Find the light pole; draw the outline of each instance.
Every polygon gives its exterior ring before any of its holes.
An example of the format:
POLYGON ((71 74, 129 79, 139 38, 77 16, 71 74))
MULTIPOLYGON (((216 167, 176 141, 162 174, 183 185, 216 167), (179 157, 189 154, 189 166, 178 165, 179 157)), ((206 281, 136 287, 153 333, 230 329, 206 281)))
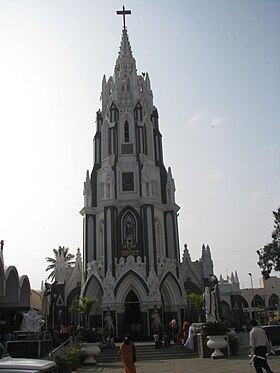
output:
MULTIPOLYGON (((248 273, 249 277, 250 275, 251 284, 252 298, 253 304, 254 318, 256 318, 255 311, 255 301, 254 297, 253 286, 252 273, 248 273)), ((252 307, 252 303, 251 301, 251 305, 252 307)), ((253 319, 253 316, 252 317, 253 319)))

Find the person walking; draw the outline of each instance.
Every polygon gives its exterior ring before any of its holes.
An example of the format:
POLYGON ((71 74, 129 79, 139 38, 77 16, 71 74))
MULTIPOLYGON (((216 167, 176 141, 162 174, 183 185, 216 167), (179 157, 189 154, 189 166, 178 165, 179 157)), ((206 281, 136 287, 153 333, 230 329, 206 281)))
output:
POLYGON ((195 338, 195 334, 196 330, 195 326, 191 324, 189 328, 188 335, 188 337, 184 345, 184 348, 185 346, 187 350, 193 351, 195 347, 194 342, 195 338))
POLYGON ((121 356, 123 363, 125 371, 125 373, 137 373, 136 370, 135 364, 136 360, 136 353, 135 346, 131 339, 129 335, 126 335, 123 342, 120 347, 120 351, 117 359, 118 361, 119 356, 121 356))
POLYGON ((257 373, 263 373, 263 368, 269 373, 273 373, 271 369, 268 364, 266 355, 268 351, 269 343, 267 336, 265 332, 262 328, 258 327, 258 325, 257 321, 253 319, 251 322, 252 329, 250 332, 250 343, 251 353, 253 357, 253 361, 255 369, 257 373))

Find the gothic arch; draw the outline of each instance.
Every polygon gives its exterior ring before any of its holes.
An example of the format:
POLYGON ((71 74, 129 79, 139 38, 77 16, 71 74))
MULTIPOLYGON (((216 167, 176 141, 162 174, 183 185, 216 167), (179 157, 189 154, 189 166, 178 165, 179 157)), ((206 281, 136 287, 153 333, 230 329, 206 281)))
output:
POLYGON ((264 307, 265 305, 264 300, 260 295, 256 294, 252 300, 251 303, 251 307, 264 307))
POLYGON ((70 293, 69 293, 67 297, 66 303, 69 307, 73 302, 73 301, 79 299, 80 295, 81 289, 80 287, 76 287, 72 289, 70 293))
POLYGON ((182 293, 180 285, 175 277, 172 272, 168 271, 163 278, 160 284, 160 292, 162 296, 165 305, 168 305, 176 307, 177 304, 180 303, 180 300, 182 296, 182 293))
POLYGON ((126 121, 128 123, 129 139, 129 143, 134 143, 135 141, 135 135, 134 126, 132 126, 133 122, 133 118, 131 114, 130 116, 127 112, 120 116, 119 124, 120 122, 119 129, 119 134, 120 138, 119 139, 119 143, 122 144, 125 142, 125 125, 126 121))
POLYGON ((241 295, 240 302, 243 309, 246 308, 250 307, 249 306, 247 300, 242 296, 241 295))
POLYGON ((221 309, 222 319, 228 320, 232 320, 233 317, 232 314, 230 305, 224 300, 221 303, 221 309))
POLYGON ((137 242, 137 221, 134 215, 131 211, 127 211, 124 215, 121 222, 122 232, 122 244, 125 245, 135 245, 137 242))
POLYGON ((111 123, 115 123, 118 122, 119 118, 119 109, 118 111, 117 107, 114 102, 113 102, 110 107, 110 121, 111 123))
POLYGON ((184 281, 184 286, 186 293, 191 293, 202 294, 202 292, 199 286, 196 285, 198 284, 193 283, 190 279, 186 279, 185 283, 184 281))
POLYGON ((131 290, 133 291, 138 298, 140 303, 146 300, 147 296, 148 296, 149 290, 148 286, 144 279, 138 274, 132 270, 129 270, 119 279, 116 285, 114 290, 116 298, 116 303, 122 304, 124 303, 127 296, 131 290))
POLYGON ((142 122, 143 120, 143 113, 142 106, 140 102, 141 101, 138 101, 134 109, 134 120, 137 122, 142 122))
MULTIPOLYGON (((128 224, 126 226, 125 224, 130 222, 134 224, 133 226, 134 228, 134 232, 131 231, 132 234, 134 239, 134 244, 137 244, 139 241, 139 215, 136 210, 132 207, 131 206, 127 206, 121 211, 120 215, 120 219, 121 235, 120 234, 122 244, 126 244, 125 239, 126 241, 127 235, 126 228, 129 229, 128 224)), ((133 242, 130 243, 133 244, 133 242)))
POLYGON ((15 266, 11 266, 7 268, 6 276, 5 295, 5 302, 18 302, 19 298, 19 280, 18 273, 15 266))
POLYGON ((101 147, 101 154, 102 160, 103 160, 108 157, 109 149, 109 145, 108 141, 109 135, 109 127, 108 120, 104 120, 104 121, 101 128, 101 140, 102 138, 101 147))
POLYGON ((20 298, 19 302, 21 307, 29 307, 30 305, 30 296, 31 292, 30 283, 28 277, 25 275, 21 277, 19 282, 20 284, 20 292, 19 296, 20 298))
POLYGON ((76 324, 77 324, 80 322, 79 317, 79 311, 75 309, 71 309, 71 305, 74 301, 78 302, 80 298, 81 287, 75 287, 68 295, 66 302, 66 304, 69 308, 70 320, 76 324))
POLYGON ((274 293, 272 294, 271 294, 268 300, 268 306, 271 307, 276 306, 278 303, 278 296, 274 293))
POLYGON ((104 294, 102 286, 100 282, 95 275, 91 275, 87 282, 87 284, 83 291, 83 296, 85 296, 89 298, 97 298, 100 304, 102 302, 103 292, 104 294))

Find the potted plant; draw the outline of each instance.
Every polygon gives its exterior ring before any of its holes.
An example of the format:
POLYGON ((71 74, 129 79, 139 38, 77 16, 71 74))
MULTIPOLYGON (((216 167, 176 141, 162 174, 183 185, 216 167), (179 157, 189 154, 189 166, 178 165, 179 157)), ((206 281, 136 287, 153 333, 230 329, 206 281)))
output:
POLYGON ((204 333, 207 337, 208 338, 207 345, 210 349, 214 349, 213 353, 211 355, 212 358, 222 358, 226 356, 221 352, 220 348, 224 348, 227 346, 227 342, 225 339, 227 332, 227 327, 225 323, 220 320, 218 321, 210 322, 206 322, 203 328, 204 333))
POLYGON ((208 336, 226 335, 228 329, 226 324, 220 320, 219 321, 215 321, 211 322, 209 321, 204 324, 203 329, 204 334, 208 336))

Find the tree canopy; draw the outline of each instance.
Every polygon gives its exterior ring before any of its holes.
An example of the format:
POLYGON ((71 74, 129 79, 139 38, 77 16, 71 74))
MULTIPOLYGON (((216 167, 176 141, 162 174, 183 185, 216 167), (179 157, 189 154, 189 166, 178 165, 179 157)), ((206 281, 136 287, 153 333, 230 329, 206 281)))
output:
POLYGON ((49 262, 50 263, 46 269, 46 271, 51 271, 51 272, 48 277, 48 279, 54 279, 54 270, 58 259, 61 255, 63 257, 66 264, 66 265, 70 264, 70 265, 74 263, 75 262, 71 261, 74 257, 74 255, 70 253, 69 252, 69 248, 63 246, 59 246, 58 251, 57 249, 53 249, 54 258, 50 257, 46 257, 47 262, 49 262))
POLYGON ((273 211, 274 219, 274 229, 272 232, 272 242, 268 243, 264 247, 257 251, 259 258, 258 264, 262 271, 262 274, 265 279, 269 278, 270 274, 272 270, 280 271, 280 206, 277 211, 273 211))
POLYGON ((202 306, 203 295, 201 294, 194 293, 190 293, 186 295, 188 296, 187 297, 190 301, 194 307, 197 313, 198 317, 198 322, 202 321, 201 320, 201 316, 202 306))
POLYGON ((71 309, 77 310, 83 313, 84 313, 86 321, 86 325, 88 328, 89 324, 89 316, 92 310, 96 307, 98 303, 98 299, 96 298, 90 298, 83 296, 82 296, 78 299, 80 300, 74 300, 72 304, 71 305, 71 309))

